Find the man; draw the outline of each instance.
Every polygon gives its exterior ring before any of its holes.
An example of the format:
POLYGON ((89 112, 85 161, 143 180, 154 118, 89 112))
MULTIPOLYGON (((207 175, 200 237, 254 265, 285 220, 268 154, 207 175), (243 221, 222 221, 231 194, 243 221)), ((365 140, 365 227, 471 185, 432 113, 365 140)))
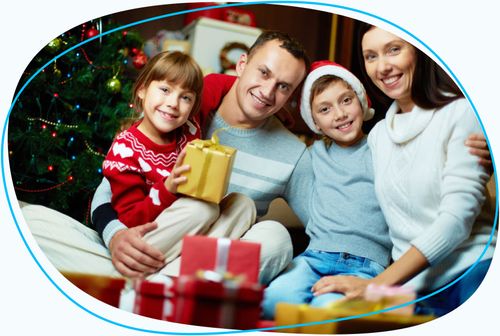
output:
MULTIPOLYGON (((210 75, 206 77, 201 111, 208 139, 217 128, 226 128, 219 136, 221 143, 238 149, 228 192, 240 192, 254 199, 258 216, 265 215, 271 201, 279 197, 283 197, 303 223, 307 223, 308 192, 312 183, 310 156, 304 144, 284 127, 274 116, 283 106, 304 79, 309 63, 302 46, 287 35, 277 32, 264 32, 246 54, 241 56, 236 67, 237 77, 210 75)), ((71 218, 51 209, 36 205, 23 206, 23 215, 38 243, 56 268, 60 270, 134 277, 147 275, 162 269, 167 274, 178 274, 179 258, 165 266, 163 254, 147 242, 147 235, 157 228, 156 223, 147 223, 130 229, 119 222, 111 206, 111 192, 108 182, 104 179, 95 194, 92 206, 92 219, 100 234, 71 218)), ((287 231, 281 224, 274 221, 262 221, 257 223, 240 239, 261 243, 260 283, 267 284, 292 260, 292 245, 287 231)), ((479 135, 470 137, 468 145, 486 166, 491 167, 491 163, 484 138, 479 135)))
MULTIPOLYGON (((206 77, 203 98, 202 117, 208 138, 217 128, 226 128, 224 132, 219 133, 220 142, 238 149, 228 192, 239 192, 247 195, 255 201, 258 216, 264 215, 273 199, 283 197, 303 222, 307 222, 306 203, 308 199, 306 194, 311 183, 310 158, 305 145, 282 125, 273 115, 281 109, 305 77, 309 62, 302 46, 287 35, 277 32, 264 32, 246 54, 241 56, 236 67, 237 77, 211 76, 206 77)), ((109 184, 104 179, 94 196, 92 218, 109 249, 108 253, 96 233, 73 220, 46 208, 42 210, 46 212, 41 221, 41 207, 31 206, 23 208, 23 212, 39 244, 58 269, 115 275, 117 271, 123 275, 134 277, 153 273, 164 267, 164 257, 161 252, 147 242, 147 235, 157 227, 155 223, 146 223, 138 227, 128 228, 118 221, 110 203, 111 195, 109 184), (43 221, 48 217, 58 224, 49 225, 43 221), (57 237, 50 233, 56 227, 59 232, 57 237)), ((261 243, 261 282, 266 284, 288 264, 292 257, 291 241, 287 231, 281 224, 274 221, 262 221, 255 224, 241 239, 261 243)), ((165 266, 162 272, 173 275, 178 274, 179 258, 165 266)))

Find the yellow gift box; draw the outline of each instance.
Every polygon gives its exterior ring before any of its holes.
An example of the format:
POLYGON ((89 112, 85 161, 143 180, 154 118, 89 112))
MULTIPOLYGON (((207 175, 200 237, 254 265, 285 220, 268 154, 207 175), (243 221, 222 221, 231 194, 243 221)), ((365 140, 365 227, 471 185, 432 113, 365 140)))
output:
POLYGON ((217 135, 218 129, 209 140, 205 140, 197 139, 190 142, 186 145, 186 155, 182 164, 190 165, 190 171, 184 174, 187 178, 187 182, 179 185, 176 192, 214 203, 219 203, 226 194, 230 176, 234 160, 236 149, 224 145, 220 145, 217 135))
POLYGON ((367 333, 393 330, 413 326, 430 321, 435 318, 432 316, 391 314, 390 312, 371 314, 368 313, 374 312, 375 306, 363 300, 357 301, 349 301, 326 308, 313 307, 305 304, 293 304, 281 303, 277 304, 275 318, 277 326, 287 326, 301 324, 310 324, 305 326, 296 326, 284 329, 279 329, 280 332, 316 334, 336 334, 367 333), (320 323, 331 320, 337 320, 334 322, 320 323), (362 317, 354 317, 360 315, 362 317))

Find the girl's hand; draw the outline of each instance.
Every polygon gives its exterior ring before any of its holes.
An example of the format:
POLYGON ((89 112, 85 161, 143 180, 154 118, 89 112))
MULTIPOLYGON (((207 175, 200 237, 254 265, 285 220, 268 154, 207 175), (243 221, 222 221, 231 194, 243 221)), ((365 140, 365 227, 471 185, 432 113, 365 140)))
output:
POLYGON ((364 295, 366 287, 370 284, 371 280, 367 279, 360 278, 355 276, 337 276, 327 276, 323 277, 318 281, 314 284, 311 290, 315 296, 331 292, 335 292, 344 294, 348 300, 349 299, 360 298, 364 295))
POLYGON ((186 154, 184 148, 178 156, 177 160, 171 173, 165 181, 165 186, 170 193, 175 194, 179 185, 187 182, 187 177, 181 175, 190 170, 190 165, 182 165, 182 163, 186 154))

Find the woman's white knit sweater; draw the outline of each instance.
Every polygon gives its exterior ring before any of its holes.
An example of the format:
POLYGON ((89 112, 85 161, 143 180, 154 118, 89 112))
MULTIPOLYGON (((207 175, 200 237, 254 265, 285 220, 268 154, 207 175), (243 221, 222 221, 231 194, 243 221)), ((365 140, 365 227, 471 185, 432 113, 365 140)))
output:
POLYGON ((484 188, 489 176, 478 163, 478 158, 470 154, 464 143, 469 134, 481 131, 479 124, 468 102, 464 99, 459 99, 439 109, 425 110, 416 106, 410 113, 397 113, 399 108, 396 102, 391 105, 384 120, 378 123, 369 135, 369 144, 373 157, 376 194, 388 224, 393 245, 392 258, 397 261, 412 245, 424 254, 431 266, 408 283, 420 290, 431 290, 446 284, 474 263, 485 250, 483 259, 492 258, 494 246, 486 247, 492 232, 493 219, 491 210, 485 206, 482 210, 486 193, 484 188))

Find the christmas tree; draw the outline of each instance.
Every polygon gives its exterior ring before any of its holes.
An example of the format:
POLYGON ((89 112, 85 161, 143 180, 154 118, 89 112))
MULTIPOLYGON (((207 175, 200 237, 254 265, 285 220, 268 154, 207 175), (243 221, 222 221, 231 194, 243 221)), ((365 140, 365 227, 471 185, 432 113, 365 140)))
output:
POLYGON ((96 188, 102 179, 101 170, 102 161, 123 120, 132 115, 133 109, 130 103, 132 85, 138 71, 147 60, 141 49, 142 41, 137 32, 118 30, 110 18, 101 18, 76 27, 54 39, 36 55, 26 69, 18 85, 18 91, 41 67, 46 66, 25 88, 12 110, 9 121, 8 141, 10 165, 14 185, 18 199, 29 203, 42 204, 67 214, 84 223, 88 223, 90 201, 96 188), (65 54, 61 53, 83 43, 65 54))

